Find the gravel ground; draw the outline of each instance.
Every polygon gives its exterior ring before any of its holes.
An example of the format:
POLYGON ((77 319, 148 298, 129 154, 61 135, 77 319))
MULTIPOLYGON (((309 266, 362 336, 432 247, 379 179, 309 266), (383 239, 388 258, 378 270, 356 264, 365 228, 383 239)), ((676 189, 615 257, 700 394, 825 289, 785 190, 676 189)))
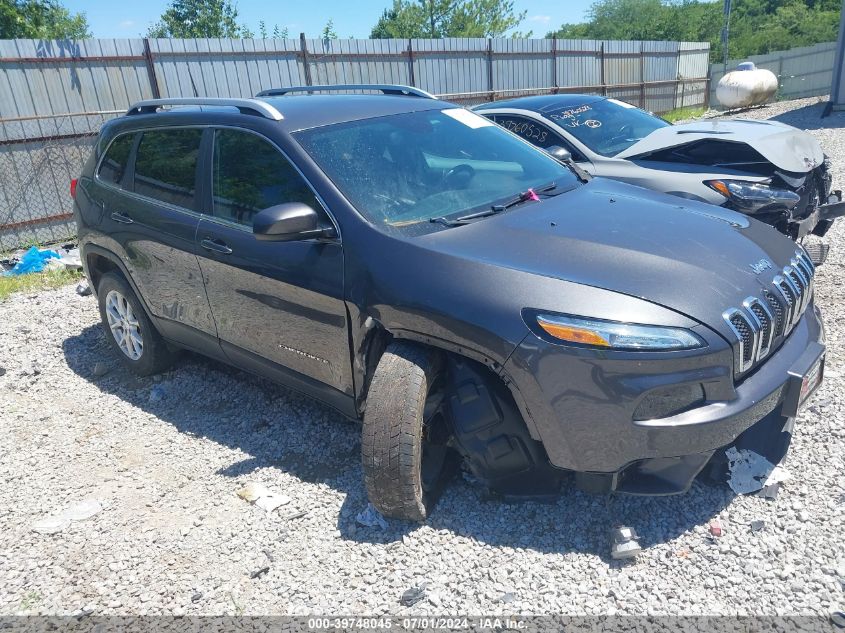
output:
MULTIPOLYGON (((366 505, 361 478, 358 428, 329 410, 260 379, 187 354, 172 371, 153 379, 135 379, 118 366, 100 329, 94 298, 79 298, 71 288, 14 297, 0 305, 0 599, 0 614, 71 614, 86 610, 101 614, 546 614, 825 614, 845 608, 845 413, 842 340, 845 335, 845 288, 842 281, 844 221, 831 231, 831 258, 818 275, 817 294, 828 328, 827 380, 800 419, 786 467, 793 475, 774 502, 695 484, 688 495, 664 498, 598 497, 568 489, 555 504, 507 503, 487 499, 466 480, 455 481, 425 526, 391 523, 386 529, 361 527, 354 518, 366 505), (100 501, 102 511, 55 534, 33 532, 33 523, 89 498, 100 501), (608 529, 614 523, 633 525, 645 550, 633 563, 613 562, 608 557, 608 529), (248 481, 261 482, 291 500, 270 514, 235 494, 248 481), (403 591, 427 581, 426 598, 411 608, 399 605, 403 591), (717 517, 725 528, 722 538, 710 537, 707 524, 717 517), (752 532, 750 522, 763 519, 764 529, 752 532)), ((758 118, 775 117, 816 134, 833 161, 837 186, 845 186, 845 113, 820 120, 818 99, 775 104, 746 114, 758 118)))

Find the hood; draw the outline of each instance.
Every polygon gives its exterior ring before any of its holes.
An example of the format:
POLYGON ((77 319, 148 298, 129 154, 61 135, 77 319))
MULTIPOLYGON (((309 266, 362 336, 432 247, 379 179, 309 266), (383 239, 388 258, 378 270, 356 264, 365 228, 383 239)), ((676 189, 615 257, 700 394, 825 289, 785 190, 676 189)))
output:
POLYGON ((654 192, 615 181, 597 178, 568 193, 519 207, 462 227, 442 230, 424 238, 431 247, 454 256, 626 294, 667 307, 706 324, 727 335, 721 314, 729 307, 739 306, 746 297, 757 294, 794 255, 796 244, 767 225, 718 207, 654 192), (772 267, 758 274, 751 267, 762 259, 770 260, 772 267))
POLYGON ((728 143, 742 143, 747 144, 778 168, 789 172, 806 173, 822 163, 824 159, 822 148, 816 139, 808 133, 788 125, 773 121, 741 120, 712 120, 670 126, 657 129, 615 157, 618 158, 634 158, 660 150, 679 146, 706 139, 717 140, 728 143))

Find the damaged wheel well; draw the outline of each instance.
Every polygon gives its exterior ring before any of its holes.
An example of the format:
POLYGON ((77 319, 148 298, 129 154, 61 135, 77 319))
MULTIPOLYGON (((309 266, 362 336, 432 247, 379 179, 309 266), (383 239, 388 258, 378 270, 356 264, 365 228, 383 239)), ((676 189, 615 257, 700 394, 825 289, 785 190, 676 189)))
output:
POLYGON ((464 348, 437 345, 439 341, 406 333, 393 333, 373 322, 356 360, 366 371, 358 407, 361 416, 366 408, 366 395, 375 370, 387 345, 397 339, 413 340, 415 344, 436 349, 443 355, 445 371, 444 407, 451 435, 450 444, 464 459, 468 467, 483 484, 506 495, 521 495, 527 489, 540 496, 555 494, 564 473, 551 466, 543 444, 533 437, 510 388, 496 371, 498 364, 485 357, 473 358, 464 353, 464 348))
POLYGON ((119 267, 113 261, 106 257, 95 253, 91 253, 86 258, 89 277, 92 286, 96 292, 100 281, 103 275, 109 272, 113 272, 122 276, 123 274, 119 267))

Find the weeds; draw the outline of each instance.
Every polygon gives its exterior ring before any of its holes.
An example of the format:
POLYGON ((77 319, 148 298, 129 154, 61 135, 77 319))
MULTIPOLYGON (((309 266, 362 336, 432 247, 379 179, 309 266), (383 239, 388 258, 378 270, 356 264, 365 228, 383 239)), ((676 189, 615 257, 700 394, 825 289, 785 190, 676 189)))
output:
POLYGON ((686 107, 675 109, 660 116, 671 123, 675 123, 682 120, 693 119, 700 117, 706 110, 702 107, 686 107))
POLYGON ((12 294, 18 292, 30 292, 61 287, 76 282, 82 278, 82 271, 60 269, 14 276, 0 276, 0 302, 6 299, 12 294))

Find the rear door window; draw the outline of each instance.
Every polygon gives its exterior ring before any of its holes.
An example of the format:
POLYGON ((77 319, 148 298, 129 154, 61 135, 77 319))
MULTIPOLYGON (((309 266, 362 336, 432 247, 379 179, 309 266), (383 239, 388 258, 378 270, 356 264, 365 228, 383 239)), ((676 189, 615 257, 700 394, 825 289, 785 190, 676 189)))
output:
POLYGON ((303 202, 320 213, 321 208, 309 186, 283 154, 271 144, 255 134, 233 129, 217 129, 215 133, 213 156, 213 216, 250 227, 255 214, 269 207, 290 202, 303 202))
POLYGON ((135 133, 120 135, 112 141, 102 161, 97 175, 100 180, 113 185, 120 186, 124 176, 135 137, 135 133))
POLYGON ((181 128, 149 131, 143 133, 137 153, 134 172, 134 191, 138 194, 187 209, 195 209, 196 171, 202 133, 202 129, 181 128))

